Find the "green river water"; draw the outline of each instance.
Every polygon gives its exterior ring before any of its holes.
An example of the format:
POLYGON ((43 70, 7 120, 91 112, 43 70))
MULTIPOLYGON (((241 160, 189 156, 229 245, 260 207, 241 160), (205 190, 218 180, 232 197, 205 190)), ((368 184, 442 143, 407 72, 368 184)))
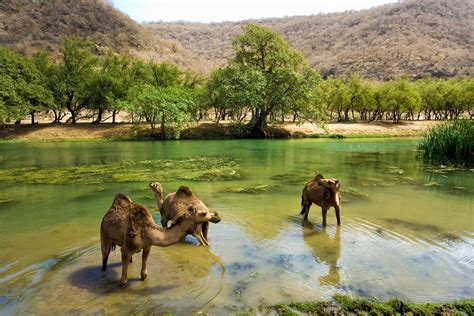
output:
POLYGON ((172 313, 186 315, 192 313, 228 314, 256 310, 261 304, 328 299, 337 293, 358 297, 384 299, 398 297, 414 302, 442 302, 474 297, 474 171, 430 167, 417 160, 417 139, 343 140, 258 140, 133 142, 0 143, 0 314, 47 314, 172 313), (121 192, 147 207, 159 223, 153 196, 147 186, 150 181, 161 181, 167 194, 187 184, 212 210, 217 210, 222 218, 220 223, 210 225, 209 237, 210 247, 199 246, 193 238, 167 248, 154 247, 148 260, 148 280, 140 281, 141 255, 135 255, 129 271, 129 285, 123 289, 118 287, 120 272, 120 251, 111 252, 108 272, 102 272, 99 242, 99 224, 117 192, 121 192), (328 211, 328 228, 321 227, 321 209, 313 205, 309 215, 310 223, 302 224, 300 213, 301 188, 318 172, 328 177, 338 178, 342 185, 342 226, 336 227, 334 210, 328 211))

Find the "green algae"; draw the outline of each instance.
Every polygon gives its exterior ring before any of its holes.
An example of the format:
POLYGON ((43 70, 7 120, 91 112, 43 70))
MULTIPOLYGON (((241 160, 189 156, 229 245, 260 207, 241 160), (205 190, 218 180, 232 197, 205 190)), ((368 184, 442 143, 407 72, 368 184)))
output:
POLYGON ((279 186, 278 185, 260 184, 256 186, 242 187, 235 186, 226 188, 220 192, 227 193, 250 194, 258 194, 267 192, 271 189, 279 186))
POLYGON ((284 174, 277 174, 270 177, 270 179, 276 181, 280 181, 287 184, 300 184, 304 186, 304 184, 310 180, 311 180, 311 177, 300 175, 293 173, 286 173, 284 174))
POLYGON ((334 301, 324 302, 295 302, 265 306, 261 306, 260 310, 264 310, 268 313, 272 311, 278 315, 345 315, 349 314, 362 315, 472 315, 474 310, 474 299, 468 299, 455 301, 450 303, 440 304, 426 303, 416 304, 403 301, 397 298, 392 299, 388 301, 381 301, 370 299, 353 298, 343 295, 334 295, 334 301))
POLYGON ((367 199, 368 198, 368 194, 360 191, 352 187, 346 187, 341 190, 341 195, 342 193, 343 197, 346 195, 350 196, 350 197, 367 199))
POLYGON ((15 183, 38 184, 72 184, 76 183, 87 184, 117 183, 149 181, 170 181, 178 179, 183 180, 206 181, 232 180, 241 178, 241 169, 238 163, 229 157, 216 156, 218 157, 199 157, 169 160, 171 159, 138 161, 126 161, 103 164, 70 166, 51 168, 29 167, 0 170, 0 182, 15 183))
POLYGON ((4 194, 0 194, 0 205, 6 204, 11 202, 14 200, 8 197, 8 196, 4 194))

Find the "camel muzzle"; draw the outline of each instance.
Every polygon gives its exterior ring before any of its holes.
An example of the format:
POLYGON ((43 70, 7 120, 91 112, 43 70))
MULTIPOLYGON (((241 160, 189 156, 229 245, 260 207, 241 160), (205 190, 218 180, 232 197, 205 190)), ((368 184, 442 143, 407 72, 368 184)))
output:
POLYGON ((218 223, 222 220, 221 219, 217 213, 214 213, 214 215, 212 219, 211 218, 210 222, 214 223, 218 223))

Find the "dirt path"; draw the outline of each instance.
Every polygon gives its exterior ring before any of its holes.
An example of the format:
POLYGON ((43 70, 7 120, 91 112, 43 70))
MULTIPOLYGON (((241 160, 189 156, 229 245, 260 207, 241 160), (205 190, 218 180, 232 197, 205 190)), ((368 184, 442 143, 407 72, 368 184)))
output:
MULTIPOLYGON (((125 123, 116 124, 106 123, 99 124, 81 123, 76 124, 41 124, 31 125, 27 124, 15 125, 8 125, 0 128, 0 140, 7 140, 31 141, 40 140, 80 140, 133 138, 138 135, 146 135, 150 130, 148 126, 144 124, 139 126, 125 123)), ((396 124, 389 122, 355 123, 330 123, 322 128, 312 124, 307 123, 299 126, 295 124, 287 123, 279 127, 288 131, 294 136, 300 136, 316 134, 336 134, 358 136, 362 137, 367 136, 411 136, 420 135, 424 131, 440 122, 435 121, 416 121, 412 122, 404 122, 396 124)), ((199 123, 196 129, 200 132, 194 134, 196 138, 218 138, 220 129, 224 130, 228 123, 226 122, 216 125, 215 123, 206 122, 199 123), (206 131, 207 131, 215 137, 206 137, 206 131)))

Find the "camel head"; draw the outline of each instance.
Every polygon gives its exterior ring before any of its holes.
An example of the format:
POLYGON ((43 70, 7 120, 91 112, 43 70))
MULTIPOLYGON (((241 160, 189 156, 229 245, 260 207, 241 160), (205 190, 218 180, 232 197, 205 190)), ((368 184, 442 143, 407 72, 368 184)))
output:
POLYGON ((340 188, 340 183, 338 179, 332 178, 325 179, 321 174, 319 174, 315 177, 315 182, 316 180, 317 184, 333 191, 333 192, 337 192, 340 188))
POLYGON ((326 188, 335 191, 335 192, 339 190, 340 189, 340 185, 339 180, 332 178, 330 179, 322 179, 318 181, 318 185, 324 186, 326 188))
POLYGON ((158 182, 150 182, 149 186, 153 192, 154 192, 161 195, 163 194, 163 189, 162 185, 158 182))

